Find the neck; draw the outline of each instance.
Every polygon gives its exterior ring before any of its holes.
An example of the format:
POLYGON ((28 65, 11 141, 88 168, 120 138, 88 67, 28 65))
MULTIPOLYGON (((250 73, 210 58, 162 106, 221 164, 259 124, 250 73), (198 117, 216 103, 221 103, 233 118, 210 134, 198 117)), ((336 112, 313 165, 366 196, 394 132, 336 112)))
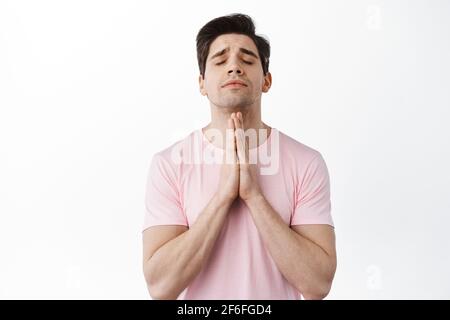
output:
POLYGON ((271 127, 261 121, 261 107, 241 108, 220 108, 211 104, 211 122, 205 127, 202 130, 206 137, 211 143, 220 148, 224 148, 228 118, 229 119, 232 113, 241 112, 244 120, 244 130, 253 129, 258 133, 260 129, 266 129, 266 135, 262 141, 257 133, 257 141, 250 141, 249 148, 255 148, 264 142, 270 134, 271 130, 271 127), (207 132, 211 129, 219 130, 223 139, 214 139, 214 134, 209 133, 207 132))

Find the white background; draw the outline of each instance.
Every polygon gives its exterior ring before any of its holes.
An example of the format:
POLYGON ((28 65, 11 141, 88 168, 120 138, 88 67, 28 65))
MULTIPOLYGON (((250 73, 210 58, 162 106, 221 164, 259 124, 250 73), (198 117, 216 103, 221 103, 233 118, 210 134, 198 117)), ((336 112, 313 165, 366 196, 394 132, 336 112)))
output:
POLYGON ((141 267, 141 226, 143 222, 145 181, 151 155, 209 122, 209 103, 198 93, 195 37, 200 27, 212 18, 235 12, 247 13, 255 19, 258 33, 266 35, 272 44, 270 69, 273 76, 272 90, 263 96, 263 120, 299 141, 321 151, 331 174, 333 215, 336 226, 338 253, 338 269, 329 299, 450 298, 450 171, 449 130, 450 110, 450 1, 220 1, 0 1, 0 298, 25 298, 148 299, 141 267))

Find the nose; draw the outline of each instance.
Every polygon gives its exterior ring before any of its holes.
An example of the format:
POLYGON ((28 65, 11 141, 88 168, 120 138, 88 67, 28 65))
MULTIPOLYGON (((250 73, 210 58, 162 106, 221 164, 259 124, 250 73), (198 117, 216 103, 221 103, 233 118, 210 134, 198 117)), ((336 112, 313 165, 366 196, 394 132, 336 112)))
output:
POLYGON ((234 62, 229 66, 228 73, 229 75, 233 75, 233 73, 241 75, 243 72, 242 68, 241 67, 238 63, 234 62))

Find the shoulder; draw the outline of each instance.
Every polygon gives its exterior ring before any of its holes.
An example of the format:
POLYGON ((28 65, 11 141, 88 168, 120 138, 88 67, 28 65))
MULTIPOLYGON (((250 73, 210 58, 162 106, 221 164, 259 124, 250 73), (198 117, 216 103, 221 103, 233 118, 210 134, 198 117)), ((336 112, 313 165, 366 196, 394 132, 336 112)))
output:
POLYGON ((298 140, 278 130, 278 134, 279 148, 281 154, 284 158, 292 161, 298 164, 306 165, 314 161, 318 161, 324 160, 320 152, 314 148, 301 142, 298 140))
POLYGON ((185 137, 174 142, 168 146, 164 148, 159 150, 153 154, 153 162, 163 163, 170 166, 174 168, 178 166, 183 162, 183 158, 191 154, 195 150, 195 146, 199 144, 199 130, 194 130, 185 137))
POLYGON ((185 156, 192 156, 195 152, 196 147, 192 147, 197 144, 195 141, 198 137, 198 130, 192 132, 185 137, 176 141, 154 153, 151 159, 149 167, 149 176, 163 176, 172 181, 179 181, 183 171, 183 165, 186 161, 185 156))

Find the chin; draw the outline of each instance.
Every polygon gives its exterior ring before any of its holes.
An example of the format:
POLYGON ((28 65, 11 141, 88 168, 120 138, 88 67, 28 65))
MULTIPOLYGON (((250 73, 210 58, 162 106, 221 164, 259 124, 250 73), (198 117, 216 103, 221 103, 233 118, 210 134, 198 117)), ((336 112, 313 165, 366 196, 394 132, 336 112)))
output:
POLYGON ((221 103, 217 105, 228 109, 242 109, 246 108, 251 105, 251 103, 250 99, 227 99, 227 101, 224 101, 221 103))

